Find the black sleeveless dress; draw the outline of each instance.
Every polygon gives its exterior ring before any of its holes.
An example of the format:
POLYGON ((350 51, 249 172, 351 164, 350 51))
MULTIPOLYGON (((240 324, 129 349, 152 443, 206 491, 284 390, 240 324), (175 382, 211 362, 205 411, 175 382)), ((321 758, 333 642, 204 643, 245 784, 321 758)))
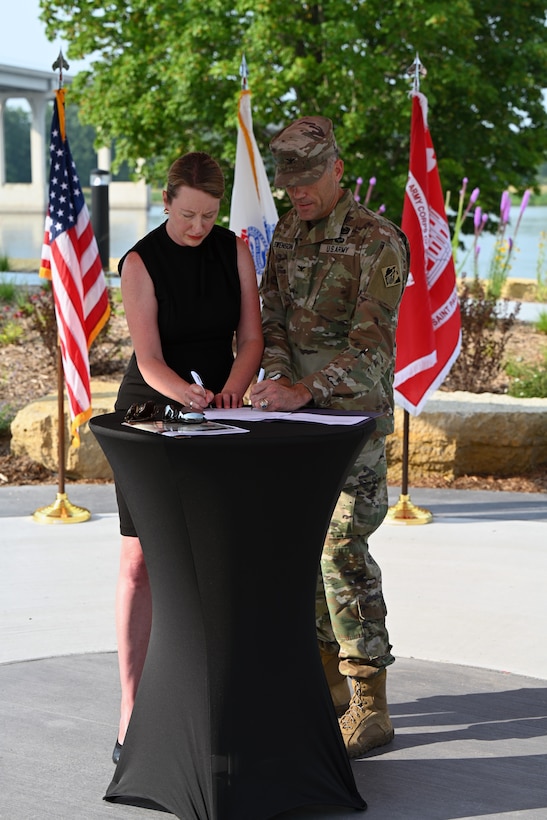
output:
MULTIPOLYGON (((237 262, 236 238, 234 233, 217 225, 198 247, 182 246, 170 239, 164 223, 140 240, 131 250, 139 254, 152 279, 158 304, 158 323, 163 354, 166 362, 175 372, 187 381, 193 381, 189 370, 195 370, 201 377, 206 387, 216 393, 222 389, 229 375, 233 362, 233 338, 239 322, 241 293, 237 262)), ((140 372, 133 352, 118 392, 115 409, 125 411, 133 404, 151 400, 161 404, 168 403, 171 399, 157 392, 146 383, 140 372)), ((121 535, 138 537, 123 495, 115 481, 121 535)), ((120 273, 126 254, 120 261, 118 268, 120 273)))
MULTIPOLYGON (((166 362, 175 372, 187 381, 192 382, 190 369, 198 372, 207 388, 216 393, 224 387, 233 363, 233 337, 239 322, 241 293, 237 262, 236 238, 234 233, 220 226, 215 226, 203 242, 196 247, 178 245, 169 236, 164 223, 140 240, 131 250, 139 254, 153 282, 158 305, 158 323, 163 354, 166 362)), ((170 400, 153 389, 143 379, 133 352, 122 381, 115 406, 117 410, 127 410, 132 403, 152 400, 159 403, 165 403, 170 400)), ((120 261, 118 268, 120 273, 126 254, 120 261)))

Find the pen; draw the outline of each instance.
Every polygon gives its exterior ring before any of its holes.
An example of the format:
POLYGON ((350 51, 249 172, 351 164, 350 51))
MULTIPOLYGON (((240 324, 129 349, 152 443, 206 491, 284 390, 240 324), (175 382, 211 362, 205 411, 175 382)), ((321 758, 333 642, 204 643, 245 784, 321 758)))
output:
POLYGON ((199 375, 196 371, 191 370, 190 372, 192 377, 193 378, 195 383, 202 387, 204 387, 203 381, 199 375))
POLYGON ((261 367, 258 373, 257 379, 257 383, 261 382, 264 378, 265 376, 265 372, 264 368, 261 367))

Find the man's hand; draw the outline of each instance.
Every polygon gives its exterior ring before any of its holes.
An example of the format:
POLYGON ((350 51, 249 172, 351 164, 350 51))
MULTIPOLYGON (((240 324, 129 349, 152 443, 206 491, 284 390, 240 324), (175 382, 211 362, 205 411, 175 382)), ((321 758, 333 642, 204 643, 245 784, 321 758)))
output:
POLYGON ((312 398, 311 394, 305 386, 301 384, 292 385, 285 376, 277 380, 267 379, 256 384, 251 388, 250 397, 251 403, 254 408, 266 411, 294 411, 308 404, 312 398))

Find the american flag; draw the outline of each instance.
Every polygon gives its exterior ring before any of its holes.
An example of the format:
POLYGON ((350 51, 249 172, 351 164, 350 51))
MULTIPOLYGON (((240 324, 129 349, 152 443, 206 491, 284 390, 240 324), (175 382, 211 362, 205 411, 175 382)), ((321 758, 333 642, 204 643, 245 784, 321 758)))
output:
POLYGON ((419 415, 432 392, 441 385, 460 352, 461 340, 461 327, 459 303, 449 227, 446 215, 436 156, 427 122, 427 99, 421 92, 413 93, 409 171, 405 194, 401 227, 407 236, 410 244, 410 271, 400 308, 396 338, 397 346, 394 386, 395 401, 412 415, 419 415))
POLYGON ((245 58, 243 58, 241 69, 244 87, 241 91, 238 106, 238 129, 235 166, 229 228, 248 243, 255 266, 259 283, 265 267, 269 246, 278 217, 277 211, 264 165, 253 132, 250 92, 247 87, 245 58))
POLYGON ((73 443, 77 447, 79 443, 79 427, 91 417, 92 413, 88 349, 108 320, 110 313, 108 294, 99 251, 75 165, 71 155, 65 127, 65 88, 56 90, 51 128, 49 198, 40 270, 40 276, 51 279, 64 376, 69 405, 73 443))

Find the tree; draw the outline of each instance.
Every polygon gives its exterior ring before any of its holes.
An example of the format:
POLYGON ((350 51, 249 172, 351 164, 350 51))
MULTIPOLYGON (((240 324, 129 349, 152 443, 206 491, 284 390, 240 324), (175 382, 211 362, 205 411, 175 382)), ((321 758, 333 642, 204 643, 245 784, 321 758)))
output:
POLYGON ((30 126, 30 111, 9 105, 5 107, 4 116, 5 155, 6 183, 31 183, 30 126))
MULTIPOLYGON (((66 131, 72 155, 76 165, 81 183, 86 188, 89 184, 91 171, 97 167, 97 155, 94 147, 95 131, 92 126, 81 124, 79 120, 79 111, 76 105, 66 105, 66 131)), ((52 113, 52 106, 48 110, 47 127, 47 133, 50 133, 52 113)))
POLYGON ((69 90, 70 100, 79 104, 81 120, 95 126, 99 144, 116 140, 116 163, 126 160, 134 169, 144 157, 140 172, 151 184, 163 184, 168 164, 186 150, 206 149, 223 161, 225 169, 234 168, 237 100, 240 87, 239 66, 243 52, 248 62, 255 135, 272 178, 268 143, 273 133, 297 116, 320 113, 333 119, 346 169, 344 183, 352 188, 357 177, 378 179, 370 207, 386 204, 388 216, 399 222, 408 167, 411 81, 408 71, 418 53, 428 72, 420 84, 429 101, 429 122, 436 148, 443 188, 453 193, 453 207, 464 177, 481 190, 480 203, 484 211, 497 214, 502 191, 510 186, 520 191, 535 184, 535 171, 547 157, 544 135, 547 123, 541 88, 547 62, 547 32, 544 0, 530 0, 502 5, 480 0, 325 0, 321 3, 278 0, 112 0, 107 6, 100 0, 41 0, 42 18, 51 37, 62 35, 69 43, 68 58, 81 59, 92 55, 92 69, 77 75, 69 90))
MULTIPOLYGON (((6 168, 6 182, 11 183, 31 183, 30 137, 31 114, 27 107, 15 104, 7 105, 4 114, 4 125, 6 168)), ((76 163, 80 179, 84 187, 88 186, 91 171, 97 167, 97 153, 95 147, 95 129, 89 125, 82 125, 79 120, 79 110, 77 105, 66 105, 66 127, 72 155, 76 163)), ((46 107, 45 122, 45 133, 49 135, 52 117, 53 105, 51 101, 46 107)), ((114 178, 118 181, 126 181, 130 178, 125 162, 114 178)), ((45 149, 44 160, 45 167, 49 173, 50 158, 48 141, 45 149)), ((117 148, 114 143, 113 152, 117 148)))

